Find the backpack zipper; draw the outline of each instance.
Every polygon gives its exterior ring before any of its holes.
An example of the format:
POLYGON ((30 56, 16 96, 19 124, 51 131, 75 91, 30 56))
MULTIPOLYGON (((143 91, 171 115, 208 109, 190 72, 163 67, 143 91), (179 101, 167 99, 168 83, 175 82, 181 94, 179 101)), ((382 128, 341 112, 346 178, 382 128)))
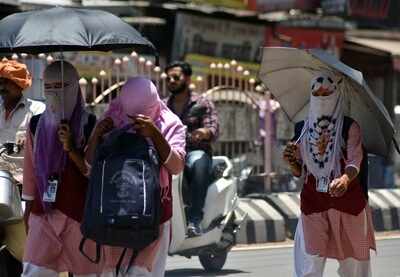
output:
POLYGON ((144 198, 144 202, 143 215, 145 215, 146 209, 146 201, 147 203, 146 199, 147 195, 146 194, 146 188, 145 175, 144 177, 145 173, 145 164, 143 160, 142 159, 143 170, 142 174, 143 184, 144 198))
POLYGON ((104 159, 102 169, 102 179, 101 190, 100 209, 100 213, 103 213, 103 198, 104 186, 105 168, 106 162, 104 159))

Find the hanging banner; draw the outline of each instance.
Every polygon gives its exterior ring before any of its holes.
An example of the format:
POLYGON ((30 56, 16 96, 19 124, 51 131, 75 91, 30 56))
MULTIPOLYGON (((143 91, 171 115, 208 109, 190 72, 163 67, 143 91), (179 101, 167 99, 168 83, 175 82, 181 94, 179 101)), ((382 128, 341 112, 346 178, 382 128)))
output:
POLYGON ((393 1, 387 0, 371 0, 367 1, 353 0, 321 0, 321 6, 325 13, 330 14, 337 14, 350 16, 354 17, 374 19, 386 19, 389 17, 390 7, 393 1))
POLYGON ((268 28, 266 32, 266 46, 277 46, 301 48, 305 49, 318 48, 326 50, 340 58, 340 53, 343 46, 344 38, 344 31, 337 30, 308 28, 296 27, 278 26, 274 28, 268 28))
POLYGON ((172 58, 175 60, 182 59, 189 53, 222 58, 233 59, 250 62, 260 62, 261 54, 260 48, 265 44, 264 40, 266 27, 253 24, 244 23, 228 20, 178 13, 176 17, 174 40, 172 48, 172 58))
POLYGON ((320 0, 193 0, 192 2, 197 4, 204 5, 210 5, 214 6, 234 9, 251 10, 261 12, 266 12, 286 10, 294 9, 307 10, 311 10, 317 8, 319 4, 320 0))
POLYGON ((391 0, 372 0, 366 1, 348 0, 348 15, 351 16, 368 18, 375 19, 384 19, 388 17, 389 8, 391 0))
MULTIPOLYGON (((219 58, 195 54, 187 54, 184 60, 192 65, 193 72, 197 74, 202 76, 212 74, 215 70, 214 71, 210 69, 210 64, 213 63, 215 64, 222 63, 223 65, 228 64, 233 60, 229 59, 219 58)), ((250 74, 249 78, 257 77, 256 76, 259 70, 260 65, 259 63, 243 62, 239 60, 236 60, 237 63, 245 69, 243 70, 249 70, 250 74)), ((225 74, 225 71, 222 72, 225 74)))
POLYGON ((221 7, 237 9, 247 9, 247 4, 245 0, 194 0, 193 3, 203 5, 211 5, 221 7))
POLYGON ((19 1, 17 0, 0 0, 0 5, 3 4, 15 6, 18 6, 19 5, 19 1))
POLYGON ((321 2, 321 6, 325 14, 336 14, 345 15, 346 11, 347 13, 347 7, 346 9, 347 4, 347 0, 322 0, 321 2))
POLYGON ((250 10, 261 12, 267 12, 285 10, 295 9, 304 10, 311 10, 317 8, 319 4, 320 0, 248 0, 248 6, 250 10))

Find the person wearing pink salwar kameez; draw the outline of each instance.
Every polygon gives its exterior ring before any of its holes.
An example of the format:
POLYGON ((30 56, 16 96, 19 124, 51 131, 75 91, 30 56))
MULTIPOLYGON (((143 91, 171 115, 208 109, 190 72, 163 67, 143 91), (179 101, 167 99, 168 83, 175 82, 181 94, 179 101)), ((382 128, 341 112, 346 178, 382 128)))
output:
MULTIPOLYGON (((80 221, 83 215, 83 206, 86 192, 87 178, 90 172, 90 162, 84 159, 83 150, 90 149, 90 142, 84 142, 83 130, 88 120, 86 113, 81 110, 79 125, 79 138, 74 138, 76 149, 66 149, 67 144, 60 140, 61 153, 68 156, 61 172, 62 177, 58 191, 62 191, 64 196, 57 195, 56 202, 49 205, 42 202, 40 190, 41 190, 38 157, 48 160, 53 159, 57 151, 51 151, 52 143, 44 144, 42 148, 46 149, 39 155, 41 132, 52 131, 49 127, 39 122, 46 119, 52 124, 58 110, 48 106, 47 114, 41 115, 34 135, 30 129, 26 145, 24 168, 23 198, 29 201, 26 217, 28 232, 27 244, 25 248, 23 277, 55 277, 61 272, 69 272, 79 277, 116 277, 115 267, 121 254, 121 248, 103 246, 100 263, 94 264, 81 254, 79 250, 79 244, 82 238, 80 230, 80 221), (85 187, 82 190, 76 183, 85 187), (78 155, 78 158, 70 155, 78 155), (78 153, 69 153, 73 151, 78 153)), ((177 174, 183 170, 183 162, 185 154, 185 128, 174 116, 170 117, 168 110, 160 109, 157 114, 160 125, 160 133, 168 144, 168 150, 160 174, 160 182, 165 192, 165 203, 170 203, 170 174, 177 174)), ((139 253, 134 265, 128 276, 164 276, 165 266, 170 237, 170 226, 169 221, 172 211, 169 212, 160 226, 160 236, 156 241, 139 253)), ((64 61, 64 84, 70 94, 63 97, 67 104, 72 102, 73 108, 65 107, 64 115, 68 115, 68 111, 72 111, 71 117, 80 101, 71 100, 71 95, 75 95, 79 100, 78 73, 70 64, 64 61)), ((44 75, 45 85, 58 87, 61 82, 60 63, 56 62, 47 68, 44 75)), ((112 118, 118 127, 118 117, 114 113, 119 107, 117 99, 110 107, 112 113, 108 113, 107 117, 112 118)), ((95 256, 95 242, 88 240, 84 251, 90 256, 95 256)), ((65 133, 60 134, 57 126, 56 139, 64 138, 65 133)), ((100 121, 93 133, 102 125, 100 121)))
MULTIPOLYGON (((171 174, 179 174, 184 168, 186 130, 177 116, 169 110, 167 106, 160 100, 157 89, 151 80, 141 77, 135 77, 127 80, 121 90, 119 96, 112 101, 102 120, 97 126, 91 139, 87 153, 87 160, 89 164, 92 160, 95 152, 96 145, 101 142, 102 136, 114 129, 123 128, 128 125, 132 125, 132 130, 141 135, 150 139, 153 143, 159 155, 160 160, 163 165, 160 172, 161 203, 162 213, 161 222, 162 235, 157 241, 139 253, 139 255, 135 260, 134 265, 129 272, 125 276, 131 277, 138 276, 145 276, 160 277, 164 276, 170 236, 170 220, 172 213, 171 174)), ((123 249, 113 247, 112 251, 114 259, 110 260, 108 265, 115 267, 123 249)), ((131 253, 128 250, 123 266, 123 271, 125 271, 131 253)))

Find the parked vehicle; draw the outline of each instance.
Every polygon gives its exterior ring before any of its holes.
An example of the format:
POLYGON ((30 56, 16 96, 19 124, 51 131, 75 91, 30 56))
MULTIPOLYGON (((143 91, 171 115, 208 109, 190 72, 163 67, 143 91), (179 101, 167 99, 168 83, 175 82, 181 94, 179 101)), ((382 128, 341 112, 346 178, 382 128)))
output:
MULTIPOLYGON (((20 186, 16 183, 9 170, 4 166, 0 166, 0 276, 19 276, 19 274, 15 272, 21 265, 19 264, 22 260, 23 248, 26 236, 25 232, 25 228, 23 220, 23 208, 21 198, 20 186)), ((20 148, 14 143, 5 143, 0 148, 0 156, 5 159, 10 155, 17 154, 20 152, 20 148)))
POLYGON ((229 159, 223 156, 213 157, 213 180, 211 185, 209 186, 203 210, 204 216, 201 225, 204 231, 201 236, 193 237, 187 237, 187 231, 186 208, 189 202, 185 192, 187 187, 186 181, 183 174, 173 177, 172 192, 173 198, 172 239, 169 250, 169 255, 180 255, 189 258, 193 256, 198 256, 201 264, 208 271, 218 271, 222 269, 226 261, 228 254, 235 242, 235 234, 238 229, 239 225, 235 216, 235 210, 238 200, 236 180, 232 175, 232 165, 229 159))

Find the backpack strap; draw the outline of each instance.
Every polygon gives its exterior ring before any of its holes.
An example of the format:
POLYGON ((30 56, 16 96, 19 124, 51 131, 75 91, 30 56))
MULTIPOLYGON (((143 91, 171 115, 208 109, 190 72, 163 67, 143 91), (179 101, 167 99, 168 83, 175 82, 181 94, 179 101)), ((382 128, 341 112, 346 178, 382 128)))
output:
POLYGON ((82 238, 80 243, 79 246, 79 250, 81 253, 83 255, 89 260, 93 263, 99 264, 98 263, 100 262, 101 254, 101 245, 97 243, 96 244, 96 256, 93 260, 88 254, 85 253, 84 248, 85 243, 87 239, 86 238, 82 238))
POLYGON ((294 133, 294 138, 293 136, 292 141, 294 141, 298 140, 301 135, 305 122, 304 121, 300 121, 295 124, 294 133))
MULTIPOLYGON (((128 266, 125 271, 124 275, 128 274, 129 271, 133 265, 135 260, 137 257, 139 253, 139 251, 132 249, 132 254, 130 259, 128 263, 128 266)), ((120 257, 116 266, 116 274, 118 277, 121 270, 122 263, 125 255, 127 251, 127 247, 126 249, 125 247, 120 257)))
POLYGON ((395 148, 395 149, 399 155, 400 153, 400 148, 398 143, 394 136, 392 138, 393 144, 395 148))
POLYGON ((354 121, 352 118, 345 116, 344 118, 342 132, 342 136, 345 142, 346 145, 349 137, 349 132, 350 128, 354 121))
POLYGON ((29 127, 31 132, 34 137, 35 135, 38 124, 40 118, 42 114, 39 114, 37 115, 32 116, 31 121, 30 119, 29 127))

